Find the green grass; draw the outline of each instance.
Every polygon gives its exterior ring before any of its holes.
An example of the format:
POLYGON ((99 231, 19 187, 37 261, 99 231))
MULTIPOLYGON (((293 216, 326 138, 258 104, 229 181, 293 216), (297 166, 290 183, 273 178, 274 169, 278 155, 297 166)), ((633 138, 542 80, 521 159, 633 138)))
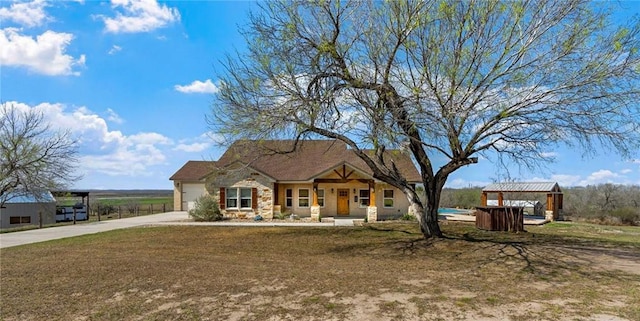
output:
POLYGON ((640 320, 640 238, 634 237, 640 228, 604 227, 601 231, 587 224, 556 224, 528 228, 526 233, 483 232, 469 224, 442 222, 447 239, 424 241, 415 223, 380 223, 351 228, 221 227, 168 226, 128 229, 3 249, 0 264, 0 320, 13 320, 284 320, 371 320, 454 320, 477 319, 500 320, 507 316, 514 320, 585 319, 591 315, 602 314, 630 320, 640 320))

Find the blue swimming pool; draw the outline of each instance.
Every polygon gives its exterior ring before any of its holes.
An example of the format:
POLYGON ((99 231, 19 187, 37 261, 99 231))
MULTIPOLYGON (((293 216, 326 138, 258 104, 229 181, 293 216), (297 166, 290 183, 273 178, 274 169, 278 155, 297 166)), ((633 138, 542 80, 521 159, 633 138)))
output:
POLYGON ((439 214, 464 214, 464 215, 468 214, 469 210, 461 210, 453 208, 439 208, 438 211, 439 214))

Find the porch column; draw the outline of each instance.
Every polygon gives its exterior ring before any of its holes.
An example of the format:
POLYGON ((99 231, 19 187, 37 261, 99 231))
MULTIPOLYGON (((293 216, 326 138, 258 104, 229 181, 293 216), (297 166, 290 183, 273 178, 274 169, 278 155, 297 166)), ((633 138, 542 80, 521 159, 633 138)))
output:
POLYGON ((498 193, 498 206, 504 206, 503 203, 503 193, 499 192, 501 193, 498 193))
POLYGON ((310 207, 311 217, 311 221, 315 222, 319 222, 320 220, 320 207, 318 203, 318 183, 314 182, 313 184, 312 193, 312 206, 310 207))
POLYGON ((481 206, 482 206, 486 207, 487 205, 487 193, 485 192, 483 192, 481 196, 481 206))
POLYGON ((552 194, 550 193, 548 194, 547 195, 547 205, 545 213, 545 219, 549 221, 554 221, 554 199, 552 194))
POLYGON ((375 181, 371 180, 369 182, 369 205, 367 208, 367 221, 369 222, 373 222, 377 221, 377 210, 375 194, 375 181))

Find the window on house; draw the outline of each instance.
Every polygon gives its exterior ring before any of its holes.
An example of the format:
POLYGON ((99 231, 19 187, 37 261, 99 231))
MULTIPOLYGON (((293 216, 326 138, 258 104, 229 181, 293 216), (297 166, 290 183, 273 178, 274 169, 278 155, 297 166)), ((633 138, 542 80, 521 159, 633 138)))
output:
POLYGON ((383 203, 385 208, 390 208, 394 207, 394 191, 392 190, 384 190, 383 193, 383 203))
POLYGON ((241 188, 240 191, 240 204, 241 208, 251 208, 252 200, 252 192, 250 188, 241 188))
POLYGON ((10 224, 20 224, 20 217, 18 216, 11 216, 10 219, 10 224))
POLYGON ((252 192, 251 188, 227 188, 226 191, 226 208, 231 209, 250 209, 252 205, 252 192))
POLYGON ((319 189, 317 190, 318 200, 318 204, 320 207, 324 207, 325 203, 325 190, 323 189, 319 189))
POLYGON ((286 189, 285 194, 285 205, 287 208, 291 208, 293 205, 293 190, 291 189, 286 189))
POLYGON ((309 189, 299 189, 298 194, 298 207, 309 207, 310 200, 309 195, 309 189))
POLYGON ((21 219, 20 223, 31 223, 31 216, 22 216, 21 219))
POLYGON ((369 190, 367 189, 363 189, 359 190, 359 201, 360 207, 368 207, 369 205, 369 190))

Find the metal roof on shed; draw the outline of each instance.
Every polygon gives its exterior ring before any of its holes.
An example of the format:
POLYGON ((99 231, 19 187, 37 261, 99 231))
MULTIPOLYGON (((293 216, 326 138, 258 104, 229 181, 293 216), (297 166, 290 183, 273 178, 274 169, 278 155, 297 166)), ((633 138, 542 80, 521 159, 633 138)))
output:
POLYGON ((48 192, 43 192, 36 195, 33 193, 9 193, 6 197, 7 200, 6 204, 29 203, 51 203, 56 201, 51 192, 47 191, 48 192))
POLYGON ((560 192, 560 188, 556 182, 507 182, 503 183, 497 183, 491 184, 482 189, 483 192, 560 192))

